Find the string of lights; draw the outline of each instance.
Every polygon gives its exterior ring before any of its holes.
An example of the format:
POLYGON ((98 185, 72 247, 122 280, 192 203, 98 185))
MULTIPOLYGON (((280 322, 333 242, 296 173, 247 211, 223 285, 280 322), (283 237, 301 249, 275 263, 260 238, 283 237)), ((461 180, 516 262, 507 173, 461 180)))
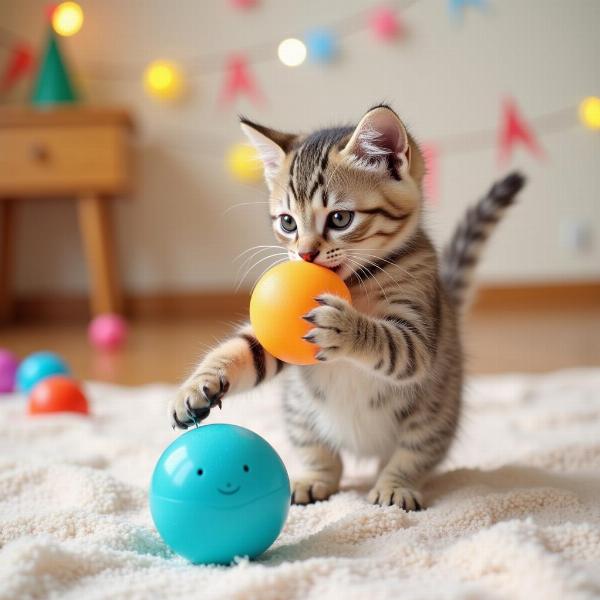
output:
MULTIPOLYGON (((81 75, 84 79, 119 82, 139 82, 142 72, 144 86, 148 94, 160 101, 171 101, 180 98, 186 87, 186 78, 197 78, 211 73, 224 72, 224 87, 219 102, 223 104, 230 103, 242 93, 258 103, 262 98, 250 70, 250 65, 279 59, 287 67, 297 67, 304 62, 308 54, 318 62, 327 62, 334 56, 339 40, 369 29, 378 40, 389 41, 401 35, 403 27, 400 15, 417 4, 420 0, 394 0, 385 7, 370 6, 314 29, 303 36, 274 39, 249 45, 237 52, 227 51, 209 52, 178 61, 156 60, 147 65, 120 62, 86 61, 81 75)), ((579 121, 591 129, 600 129, 600 98, 589 97, 582 100, 579 107, 569 106, 535 116, 526 121, 521 115, 513 101, 505 102, 498 128, 453 134, 426 142, 430 154, 457 154, 481 151, 498 146, 501 155, 509 156, 515 142, 523 143, 533 154, 543 154, 535 137, 572 129, 579 121)), ((177 135, 170 135, 161 141, 161 147, 195 153, 209 147, 206 156, 214 156, 216 147, 230 145, 226 137, 209 132, 177 135)), ((48 17, 55 32, 62 36, 73 36, 81 29, 84 19, 83 11, 76 2, 66 1, 53 8, 48 17)), ((0 47, 10 51, 19 48, 21 64, 30 67, 34 59, 26 57, 26 49, 32 45, 21 36, 0 25, 0 47)), ((238 143, 228 152, 239 163, 257 161, 238 143)), ((463 4, 472 4, 472 0, 451 0, 449 6, 454 17, 463 4)))

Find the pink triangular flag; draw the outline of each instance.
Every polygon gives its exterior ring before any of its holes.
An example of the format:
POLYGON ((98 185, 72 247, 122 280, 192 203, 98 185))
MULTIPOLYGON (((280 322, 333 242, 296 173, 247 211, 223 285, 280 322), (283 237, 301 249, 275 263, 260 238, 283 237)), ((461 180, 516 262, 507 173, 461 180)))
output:
POLYGON ((519 142, 523 143, 529 150, 533 154, 539 157, 543 157, 543 151, 538 143, 534 133, 522 117, 515 103, 512 99, 508 98, 504 100, 502 112, 502 120, 499 132, 499 162, 504 163, 510 158, 515 144, 519 142))
POLYGON ((237 98, 237 96, 243 93, 250 97, 256 103, 262 102, 262 96, 259 92, 254 80, 250 73, 247 60, 243 55, 235 54, 228 59, 226 69, 226 78, 221 97, 221 104, 228 104, 237 98))

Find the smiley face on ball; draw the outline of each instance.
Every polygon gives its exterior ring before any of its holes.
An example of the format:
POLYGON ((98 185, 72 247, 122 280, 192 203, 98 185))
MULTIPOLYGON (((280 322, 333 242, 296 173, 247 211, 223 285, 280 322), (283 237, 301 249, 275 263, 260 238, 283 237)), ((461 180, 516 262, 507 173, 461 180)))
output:
POLYGON ((210 472, 206 472, 204 468, 200 467, 196 470, 196 476, 202 478, 202 485, 210 486, 214 484, 216 492, 227 497, 238 494, 246 501, 251 501, 253 495, 249 489, 252 490, 252 479, 256 480, 255 477, 250 480, 250 466, 244 463, 236 474, 235 468, 226 470, 222 469, 214 473, 210 472))

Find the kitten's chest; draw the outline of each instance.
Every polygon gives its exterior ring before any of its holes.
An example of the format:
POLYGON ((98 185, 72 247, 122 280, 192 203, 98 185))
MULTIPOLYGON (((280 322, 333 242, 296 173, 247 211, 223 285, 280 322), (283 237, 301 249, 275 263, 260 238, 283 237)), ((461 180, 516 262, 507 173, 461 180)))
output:
POLYGON ((394 412, 403 404, 401 390, 370 374, 355 364, 348 361, 336 361, 335 363, 310 367, 302 373, 302 378, 312 393, 319 429, 332 445, 363 455, 385 456, 394 448, 398 433, 397 421, 394 412))

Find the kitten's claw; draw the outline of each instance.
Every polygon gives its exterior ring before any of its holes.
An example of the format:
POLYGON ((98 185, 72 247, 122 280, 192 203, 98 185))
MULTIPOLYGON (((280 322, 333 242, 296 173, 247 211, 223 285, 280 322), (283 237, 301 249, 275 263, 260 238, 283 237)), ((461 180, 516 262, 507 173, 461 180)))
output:
POLYGON ((189 426, 190 425, 186 422, 180 421, 177 415, 176 411, 172 411, 172 425, 173 429, 178 428, 186 430, 189 426))
POLYGON ((323 294, 313 298, 317 303, 322 306, 329 306, 337 309, 342 310, 350 304, 344 299, 340 297, 333 294, 323 294))
POLYGON ((201 374, 191 378, 184 384, 170 404, 169 411, 173 428, 185 429, 206 419, 210 414, 211 409, 215 406, 222 407, 222 399, 230 387, 229 379, 220 366, 216 368, 207 363, 199 369, 201 374))
POLYGON ((360 324, 360 315, 348 302, 334 295, 324 294, 314 299, 320 305, 303 316, 304 320, 316 326, 302 338, 311 343, 319 346, 319 350, 315 356, 317 360, 323 362, 350 355, 355 350, 357 334, 360 324))
POLYGON ((310 311, 310 312, 305 314, 302 318, 306 321, 312 324, 315 324, 315 318, 314 311, 310 311))
POLYGON ((211 408, 217 404, 221 410, 222 404, 221 398, 228 392, 230 386, 229 382, 225 376, 221 374, 219 377, 219 387, 217 391, 212 391, 210 386, 205 384, 202 388, 203 393, 206 399, 209 403, 211 408))
POLYGON ((210 407, 193 408, 190 404, 190 400, 188 396, 185 400, 185 404, 187 411, 187 413, 193 422, 199 422, 207 418, 210 413, 210 407))
POLYGON ((418 492, 409 488, 401 487, 394 487, 391 485, 376 485, 369 493, 367 497, 368 501, 373 504, 377 504, 381 506, 390 506, 394 505, 406 511, 419 511, 423 509, 423 504, 422 495, 418 492))

